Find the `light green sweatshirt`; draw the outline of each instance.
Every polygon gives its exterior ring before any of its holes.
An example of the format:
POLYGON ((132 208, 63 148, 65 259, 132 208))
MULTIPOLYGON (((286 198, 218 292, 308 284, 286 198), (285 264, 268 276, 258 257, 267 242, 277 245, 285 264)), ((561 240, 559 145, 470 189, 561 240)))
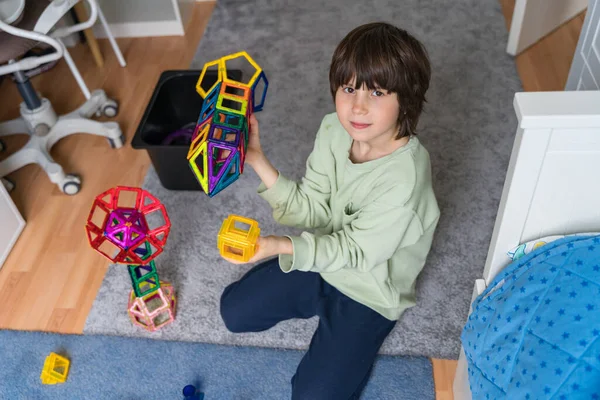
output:
POLYGON ((352 140, 339 121, 336 113, 325 116, 316 137, 314 148, 307 161, 305 177, 298 184, 280 175, 274 185, 268 189, 262 183, 257 192, 273 207, 273 218, 281 224, 307 229, 316 229, 315 233, 304 232, 299 236, 290 236, 293 246, 293 255, 279 255, 280 268, 285 272, 294 270, 319 272, 323 279, 350 298, 373 309, 390 320, 397 320, 404 310, 415 305, 415 281, 423 267, 432 242, 433 235, 440 215, 432 184, 429 154, 416 137, 411 137, 408 143, 387 156, 356 165, 348 159, 352 140))

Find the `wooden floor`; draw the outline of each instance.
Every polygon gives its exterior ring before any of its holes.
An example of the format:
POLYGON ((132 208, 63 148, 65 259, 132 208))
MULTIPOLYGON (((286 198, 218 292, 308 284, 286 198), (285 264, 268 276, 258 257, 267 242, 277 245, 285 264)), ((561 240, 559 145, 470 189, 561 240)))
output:
MULTIPOLYGON (((87 316, 108 266, 107 261, 89 247, 84 231, 85 222, 94 198, 98 193, 117 185, 140 186, 150 162, 145 151, 135 151, 128 145, 118 150, 110 149, 105 139, 88 135, 76 135, 64 139, 53 148, 52 156, 70 172, 81 174, 83 181, 82 191, 74 197, 63 195, 38 166, 28 166, 10 175, 18 187, 10 194, 28 223, 22 235, 0 271, 0 328, 50 331, 66 333, 81 333, 87 316)), ((128 63, 126 68, 120 68, 106 39, 99 41, 105 60, 104 68, 97 68, 87 47, 81 45, 72 50, 72 55, 90 89, 101 88, 120 102, 119 122, 129 142, 133 135, 160 73, 165 70, 188 68, 215 3, 200 2, 195 5, 194 15, 184 37, 120 39, 118 43, 128 63)), ((526 91, 563 90, 583 19, 580 15, 516 58, 520 76, 526 91)), ((69 112, 83 102, 84 98, 62 60, 54 69, 32 80, 36 89, 50 99, 59 115, 69 112)), ((437 398, 441 400, 452 399, 452 382, 457 362, 446 360, 433 360, 437 398)), ((0 82, 0 122, 17 116, 18 93, 9 78, 0 82)), ((2 160, 23 142, 27 137, 5 138, 9 151, 0 155, 2 160)), ((509 26, 514 0, 500 0, 509 26)))
MULTIPOLYGON (((584 11, 557 29, 516 57, 517 68, 525 91, 560 91, 564 90, 573 57, 582 27, 585 15, 584 11)), ((515 0, 500 0, 506 22, 507 32, 510 27, 515 0)))

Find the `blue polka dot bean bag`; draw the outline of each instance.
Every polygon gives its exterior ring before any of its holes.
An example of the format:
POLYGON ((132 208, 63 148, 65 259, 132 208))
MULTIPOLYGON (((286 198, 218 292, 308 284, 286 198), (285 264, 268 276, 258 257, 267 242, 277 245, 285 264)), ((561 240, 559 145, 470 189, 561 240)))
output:
POLYGON ((467 359, 471 391, 474 399, 509 399, 600 400, 600 236, 584 237, 578 236, 561 239, 538 248, 508 265, 473 303, 473 310, 462 333, 461 339, 467 359))

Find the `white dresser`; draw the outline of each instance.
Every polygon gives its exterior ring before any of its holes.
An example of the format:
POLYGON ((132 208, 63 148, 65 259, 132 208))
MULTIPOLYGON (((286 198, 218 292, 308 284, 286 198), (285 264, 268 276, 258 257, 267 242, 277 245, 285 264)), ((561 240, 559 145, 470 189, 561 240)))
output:
POLYGON ((4 185, 0 183, 0 269, 13 247, 25 226, 25 221, 18 210, 11 198, 4 187, 4 185))

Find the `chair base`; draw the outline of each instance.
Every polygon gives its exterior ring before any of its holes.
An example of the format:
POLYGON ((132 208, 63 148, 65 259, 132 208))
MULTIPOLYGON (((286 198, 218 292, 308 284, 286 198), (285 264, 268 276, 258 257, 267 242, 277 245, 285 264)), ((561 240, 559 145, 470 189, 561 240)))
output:
POLYGON ((103 114, 108 117, 115 117, 118 111, 118 107, 115 101, 108 98, 103 90, 95 90, 83 105, 71 113, 61 116, 57 116, 50 102, 42 97, 42 105, 34 110, 30 110, 22 103, 20 109, 21 117, 10 121, 0 123, 0 137, 18 134, 29 134, 30 138, 24 147, 4 160, 0 162, 0 177, 8 190, 12 190, 10 182, 4 177, 26 165, 35 163, 41 166, 47 174, 50 180, 65 194, 73 195, 79 192, 81 185, 81 180, 77 175, 65 174, 62 167, 51 158, 50 151, 53 145, 63 138, 76 133, 84 133, 107 137, 112 148, 121 148, 124 144, 124 137, 118 124, 114 122, 98 122, 89 118, 94 115, 98 116, 103 114))

